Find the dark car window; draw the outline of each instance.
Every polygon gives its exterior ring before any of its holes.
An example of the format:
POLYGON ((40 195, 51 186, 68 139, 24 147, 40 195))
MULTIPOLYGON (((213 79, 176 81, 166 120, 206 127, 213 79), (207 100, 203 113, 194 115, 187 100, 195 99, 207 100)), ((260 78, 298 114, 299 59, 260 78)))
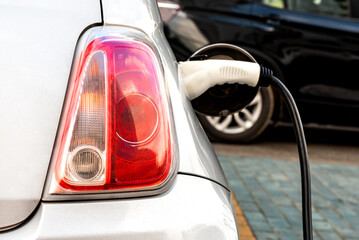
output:
POLYGON ((284 8, 286 5, 289 10, 293 10, 306 12, 318 14, 322 14, 330 16, 344 17, 346 18, 350 17, 350 7, 349 9, 350 4, 349 0, 261 0, 262 3, 269 6, 280 8, 284 8))

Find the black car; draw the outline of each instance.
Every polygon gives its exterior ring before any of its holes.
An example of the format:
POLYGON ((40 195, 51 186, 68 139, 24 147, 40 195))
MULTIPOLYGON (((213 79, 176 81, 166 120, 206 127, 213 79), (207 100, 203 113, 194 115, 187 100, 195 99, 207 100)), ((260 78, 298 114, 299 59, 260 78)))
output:
MULTIPOLYGON (((297 102, 305 126, 334 127, 345 129, 352 129, 359 126, 359 1, 355 0, 181 0, 182 1, 159 1, 159 5, 165 25, 165 32, 177 59, 181 61, 186 60, 198 49, 204 46, 215 43, 227 43, 234 44, 243 48, 255 57, 259 63, 273 69, 276 75, 285 82, 297 102)), ((216 117, 198 116, 208 135, 213 139, 237 142, 248 142, 259 136, 270 123, 285 122, 289 119, 278 96, 272 89, 261 89, 253 103, 241 112, 227 117, 216 117)), ((228 56, 215 56, 219 58, 231 58, 228 56)))

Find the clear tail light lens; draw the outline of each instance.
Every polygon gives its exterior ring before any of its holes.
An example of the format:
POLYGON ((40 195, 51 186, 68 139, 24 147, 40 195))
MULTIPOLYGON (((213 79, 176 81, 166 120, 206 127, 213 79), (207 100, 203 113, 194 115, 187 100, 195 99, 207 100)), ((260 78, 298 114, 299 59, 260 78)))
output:
POLYGON ((67 93, 67 104, 63 118, 64 123, 61 129, 53 179, 56 184, 51 184, 50 193, 68 193, 90 191, 98 191, 140 189, 157 186, 167 179, 172 165, 172 152, 170 132, 170 117, 162 71, 157 57, 152 49, 146 44, 140 41, 125 39, 117 37, 102 37, 92 41, 81 55, 71 91, 67 93))

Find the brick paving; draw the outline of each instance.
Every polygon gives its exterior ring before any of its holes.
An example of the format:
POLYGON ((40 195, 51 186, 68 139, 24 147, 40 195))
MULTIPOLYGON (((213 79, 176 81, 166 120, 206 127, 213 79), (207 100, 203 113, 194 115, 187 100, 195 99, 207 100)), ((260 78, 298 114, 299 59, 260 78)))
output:
POLYGON ((239 205, 236 199, 233 195, 233 193, 231 193, 234 207, 236 214, 237 221, 239 234, 240 234, 240 240, 254 240, 256 239, 254 236, 253 232, 249 226, 244 215, 242 210, 239 205))
MULTIPOLYGON (((302 239, 301 199, 299 163, 274 159, 254 158, 220 154, 218 157, 234 194, 254 235, 258 240, 265 239, 302 239)), ((359 166, 346 166, 337 164, 317 163, 311 163, 312 191, 312 202, 314 239, 329 240, 342 239, 359 240, 359 166)))

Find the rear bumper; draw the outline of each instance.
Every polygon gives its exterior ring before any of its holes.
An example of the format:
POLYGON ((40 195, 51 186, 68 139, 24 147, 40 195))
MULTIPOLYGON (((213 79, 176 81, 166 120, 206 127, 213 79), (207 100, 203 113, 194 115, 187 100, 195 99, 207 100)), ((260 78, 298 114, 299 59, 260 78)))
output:
POLYGON ((229 191, 217 184, 205 179, 196 177, 179 174, 170 190, 164 194, 152 197, 131 199, 72 202, 61 202, 41 203, 37 211, 29 221, 17 228, 1 234, 1 239, 5 240, 12 239, 103 239, 157 239, 203 239, 207 240, 216 239, 238 239, 238 234, 235 216, 229 191))

